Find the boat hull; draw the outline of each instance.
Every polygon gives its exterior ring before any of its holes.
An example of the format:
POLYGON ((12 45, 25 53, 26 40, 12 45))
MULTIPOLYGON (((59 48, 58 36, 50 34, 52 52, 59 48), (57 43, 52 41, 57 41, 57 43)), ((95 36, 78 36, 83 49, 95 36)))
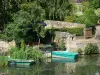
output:
POLYGON ((33 60, 16 60, 12 59, 14 60, 9 60, 8 62, 8 66, 13 66, 11 65, 18 66, 29 66, 35 64, 35 61, 33 60))
POLYGON ((65 51, 52 51, 52 57, 57 58, 64 58, 73 59, 77 58, 78 54, 78 53, 69 52, 65 51))

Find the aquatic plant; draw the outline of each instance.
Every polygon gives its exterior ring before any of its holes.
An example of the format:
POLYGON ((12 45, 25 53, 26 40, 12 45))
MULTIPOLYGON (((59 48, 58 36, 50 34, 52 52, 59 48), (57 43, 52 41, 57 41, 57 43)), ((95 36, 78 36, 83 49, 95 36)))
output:
POLYGON ((27 46, 19 48, 17 47, 12 47, 10 50, 10 55, 12 58, 19 59, 31 59, 38 60, 42 58, 42 52, 40 50, 33 47, 27 46))
POLYGON ((42 52, 40 51, 38 46, 30 47, 32 46, 25 45, 24 41, 22 39, 21 44, 21 46, 19 47, 14 47, 10 48, 9 53, 12 58, 17 59, 31 59, 38 60, 42 58, 42 52))

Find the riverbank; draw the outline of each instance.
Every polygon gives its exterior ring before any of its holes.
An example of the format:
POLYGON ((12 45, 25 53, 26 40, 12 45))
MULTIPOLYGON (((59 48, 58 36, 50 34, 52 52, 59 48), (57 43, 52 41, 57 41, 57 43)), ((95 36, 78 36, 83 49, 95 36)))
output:
MULTIPOLYGON (((94 38, 85 39, 84 36, 77 36, 75 40, 73 40, 66 44, 66 46, 70 52, 77 52, 77 51, 79 48, 83 50, 81 51, 84 51, 84 49, 86 45, 91 43, 92 44, 96 44, 97 45, 99 49, 99 54, 100 52, 100 45, 99 47, 100 43, 100 40, 96 39, 93 37, 94 38)), ((83 54, 84 54, 85 53, 83 53, 83 54)))

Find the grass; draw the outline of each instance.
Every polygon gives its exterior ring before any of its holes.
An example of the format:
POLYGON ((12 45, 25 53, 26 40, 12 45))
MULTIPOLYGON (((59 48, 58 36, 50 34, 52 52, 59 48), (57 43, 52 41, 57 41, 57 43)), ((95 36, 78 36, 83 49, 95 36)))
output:
POLYGON ((0 67, 6 67, 8 63, 7 58, 8 60, 7 56, 0 56, 0 67))

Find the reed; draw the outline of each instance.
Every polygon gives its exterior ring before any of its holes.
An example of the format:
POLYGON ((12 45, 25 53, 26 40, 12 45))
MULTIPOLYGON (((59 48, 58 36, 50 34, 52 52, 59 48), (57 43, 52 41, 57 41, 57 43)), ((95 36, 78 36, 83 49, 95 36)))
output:
POLYGON ((0 56, 0 67, 6 67, 8 63, 8 61, 6 60, 8 60, 7 56, 0 56))

